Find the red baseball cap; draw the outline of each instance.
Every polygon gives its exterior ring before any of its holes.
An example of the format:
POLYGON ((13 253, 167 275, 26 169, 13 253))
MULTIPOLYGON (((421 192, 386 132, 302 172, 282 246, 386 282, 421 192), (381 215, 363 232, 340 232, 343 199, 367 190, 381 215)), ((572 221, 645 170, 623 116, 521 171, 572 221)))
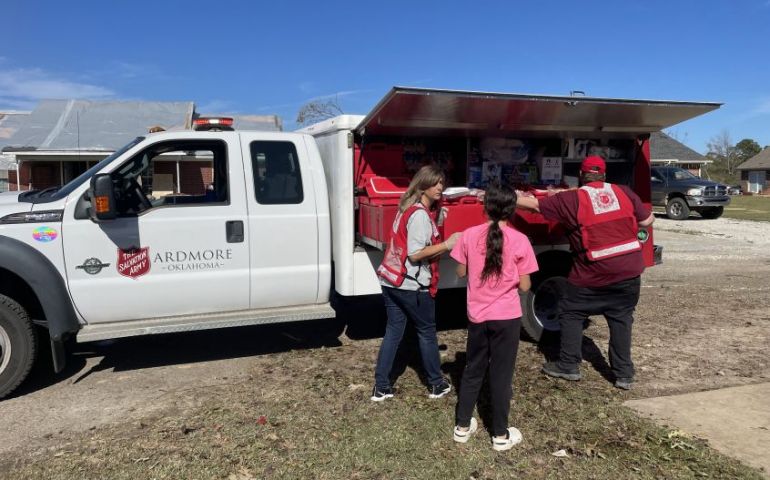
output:
POLYGON ((605 162, 602 157, 593 155, 586 157, 581 164, 580 171, 586 173, 593 173, 606 174, 606 166, 605 162))

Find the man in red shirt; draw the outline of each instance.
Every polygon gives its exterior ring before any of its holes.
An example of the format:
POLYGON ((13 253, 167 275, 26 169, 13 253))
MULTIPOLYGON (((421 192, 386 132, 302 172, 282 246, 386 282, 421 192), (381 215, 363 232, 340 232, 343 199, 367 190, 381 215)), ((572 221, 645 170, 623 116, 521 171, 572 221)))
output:
POLYGON ((634 377, 634 367, 631 358, 631 338, 633 315, 640 293, 640 275, 644 269, 641 245, 636 238, 638 227, 650 226, 655 221, 651 210, 645 207, 637 195, 629 187, 605 183, 607 165, 600 156, 588 156, 581 165, 580 188, 561 192, 539 200, 535 197, 518 195, 517 207, 541 213, 546 219, 558 221, 566 227, 574 262, 567 279, 567 287, 559 305, 559 318, 561 337, 559 361, 545 363, 541 371, 550 376, 575 381, 581 378, 579 366, 582 360, 582 345, 583 325, 589 316, 603 314, 607 320, 610 332, 609 351, 610 366, 615 377, 615 387, 630 390, 634 377))

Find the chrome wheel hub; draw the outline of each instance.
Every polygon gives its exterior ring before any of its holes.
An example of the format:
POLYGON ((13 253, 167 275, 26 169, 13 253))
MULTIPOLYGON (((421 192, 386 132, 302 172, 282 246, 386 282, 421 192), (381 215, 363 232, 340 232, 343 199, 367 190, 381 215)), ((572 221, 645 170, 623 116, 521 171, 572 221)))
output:
POLYGON ((4 372, 8 366, 10 362, 11 356, 11 342, 10 337, 6 331, 6 330, 0 327, 0 375, 4 372))

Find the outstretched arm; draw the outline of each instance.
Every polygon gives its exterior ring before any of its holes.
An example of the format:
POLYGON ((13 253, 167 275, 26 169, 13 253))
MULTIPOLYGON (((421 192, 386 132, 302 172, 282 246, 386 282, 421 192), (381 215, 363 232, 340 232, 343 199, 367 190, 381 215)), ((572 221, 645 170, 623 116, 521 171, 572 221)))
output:
POLYGON ((650 213, 649 217, 644 220, 638 222, 639 227, 647 227, 653 224, 655 218, 653 213, 650 213))
POLYGON ((521 209, 537 212, 539 212, 539 202, 537 198, 533 196, 529 196, 517 195, 516 206, 521 209))

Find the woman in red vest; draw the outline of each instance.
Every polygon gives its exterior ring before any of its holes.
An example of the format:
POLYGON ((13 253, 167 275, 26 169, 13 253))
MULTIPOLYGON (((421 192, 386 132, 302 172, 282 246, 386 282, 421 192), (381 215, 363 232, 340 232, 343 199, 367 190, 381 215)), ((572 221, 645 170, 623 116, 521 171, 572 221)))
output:
POLYGON ((441 242, 435 220, 435 213, 445 185, 444 173, 436 166, 428 165, 418 171, 400 200, 399 211, 394 221, 390 240, 382 262, 377 271, 380 278, 387 315, 386 331, 379 352, 375 372, 375 385, 371 397, 371 401, 381 401, 394 396, 390 378, 394 360, 408 320, 413 322, 417 331, 422 361, 430 388, 429 398, 441 398, 450 391, 451 387, 441 373, 436 328, 434 298, 437 292, 438 276, 438 257, 452 249, 461 234, 455 233, 447 241, 441 242))

